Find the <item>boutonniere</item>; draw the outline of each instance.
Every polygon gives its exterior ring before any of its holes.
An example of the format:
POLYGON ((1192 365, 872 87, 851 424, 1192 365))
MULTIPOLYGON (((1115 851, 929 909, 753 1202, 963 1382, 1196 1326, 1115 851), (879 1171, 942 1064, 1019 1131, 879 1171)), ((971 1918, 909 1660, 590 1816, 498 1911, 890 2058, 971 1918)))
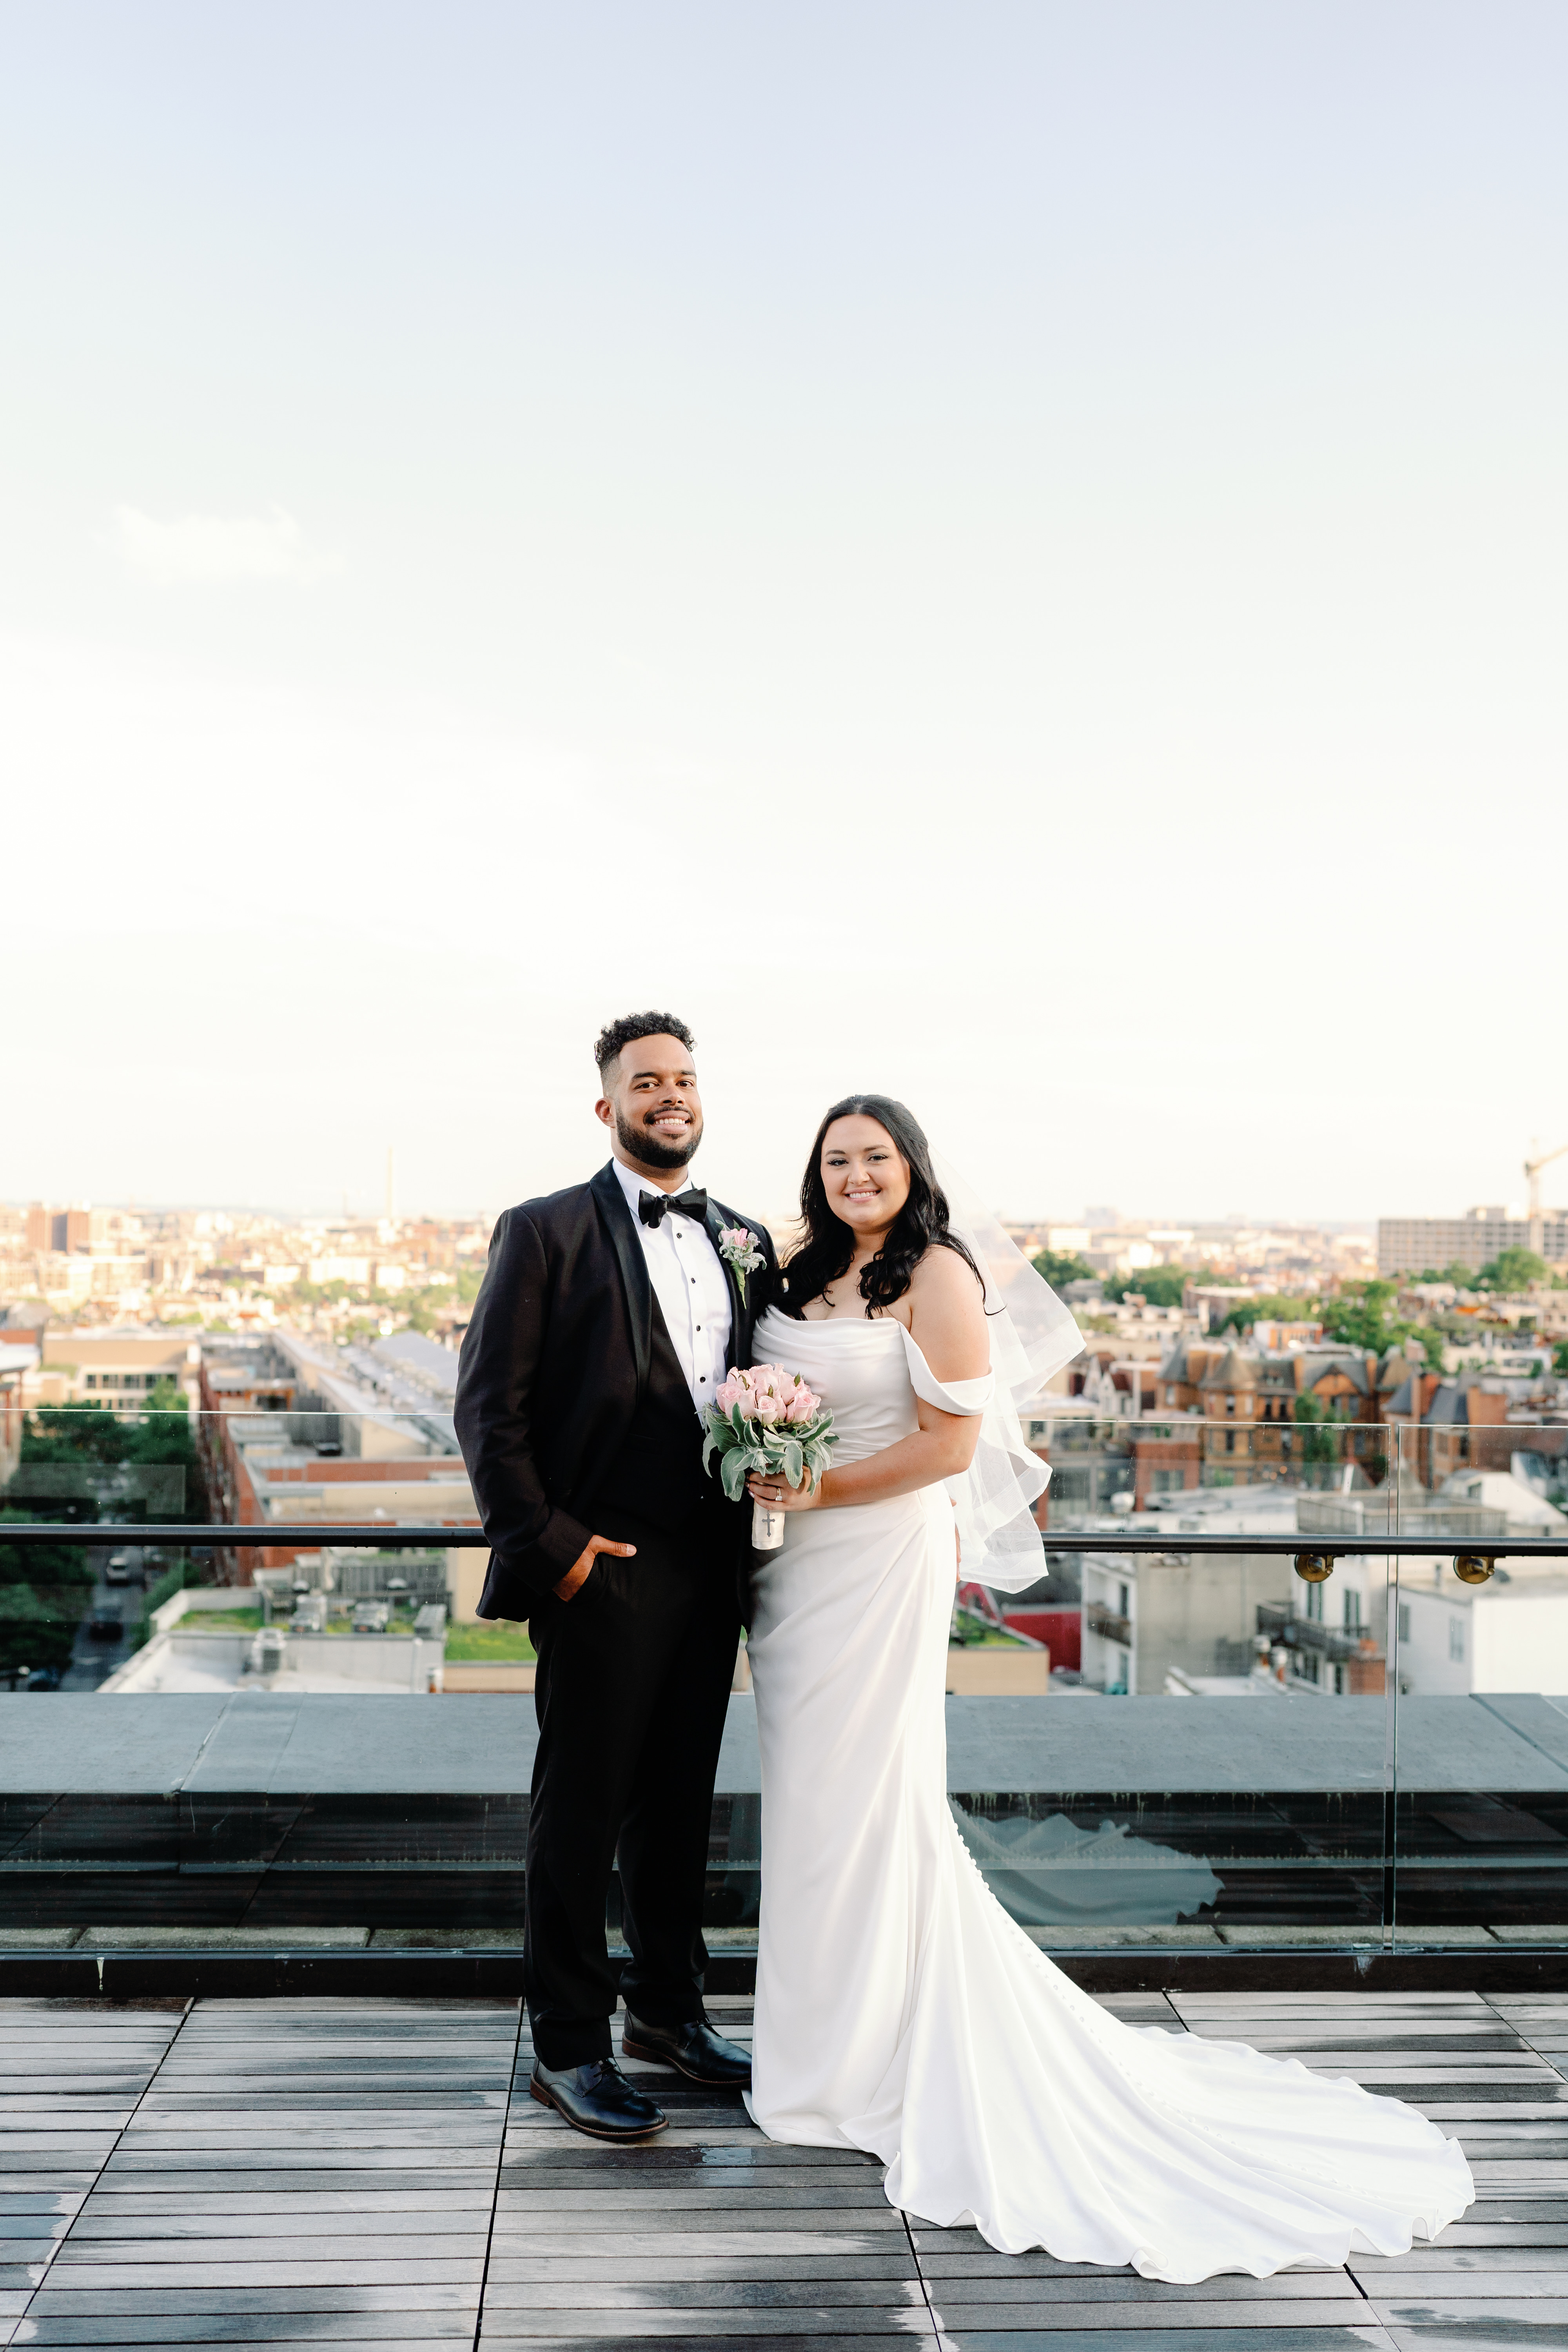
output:
POLYGON ((721 1258, 734 1274, 742 1304, 747 1305, 747 1275, 766 1265, 765 1255, 757 1246, 756 1235, 743 1226, 719 1229, 719 1246, 721 1258))

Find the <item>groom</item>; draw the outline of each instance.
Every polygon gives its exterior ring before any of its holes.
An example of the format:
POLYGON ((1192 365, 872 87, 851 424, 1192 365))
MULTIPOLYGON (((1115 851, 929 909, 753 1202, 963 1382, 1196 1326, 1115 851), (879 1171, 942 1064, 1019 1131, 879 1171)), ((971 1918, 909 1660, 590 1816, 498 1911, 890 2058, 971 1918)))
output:
POLYGON ((614 2059, 610 2025, 618 1989, 605 1949, 605 1900, 617 1855, 629 1961, 620 1979, 626 2054, 668 2063, 696 2083, 740 2087, 751 2079, 748 2057, 707 2023, 701 1996, 707 1956, 700 1927, 714 1780, 740 1628, 738 1592, 750 1518, 702 1469, 700 1412, 731 1367, 750 1364, 751 1331, 774 1262, 766 1232, 750 1227, 768 1264, 741 1285, 722 1253, 721 1230, 744 1222, 689 1185, 686 1171, 702 1138, 702 1115, 689 1028, 668 1013, 643 1013, 615 1021, 598 1038, 599 1118, 611 1133, 612 1160, 589 1181, 510 1209, 500 1216, 462 1351, 455 1409, 457 1430, 492 1554, 478 1614, 528 1621, 538 1660, 535 1694, 539 1727, 527 1853, 525 1990, 536 2054, 531 2091, 579 2129, 605 2139, 640 2137, 665 2126, 663 2111, 629 2084, 614 2059))

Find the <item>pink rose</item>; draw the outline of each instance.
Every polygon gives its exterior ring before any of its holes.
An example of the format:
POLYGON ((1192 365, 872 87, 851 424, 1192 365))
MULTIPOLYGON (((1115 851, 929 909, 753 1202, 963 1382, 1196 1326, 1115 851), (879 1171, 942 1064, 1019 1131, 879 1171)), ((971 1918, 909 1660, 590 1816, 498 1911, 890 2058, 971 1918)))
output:
POLYGON ((753 1408, 755 1418, 765 1426, 772 1426, 780 1420, 783 1410, 778 1400, 771 1391, 757 1398, 753 1408))
POLYGON ((810 1421, 815 1415, 817 1406, 817 1400, 810 1391, 803 1388, 798 1389, 786 1408, 786 1422, 792 1425, 801 1424, 810 1421))

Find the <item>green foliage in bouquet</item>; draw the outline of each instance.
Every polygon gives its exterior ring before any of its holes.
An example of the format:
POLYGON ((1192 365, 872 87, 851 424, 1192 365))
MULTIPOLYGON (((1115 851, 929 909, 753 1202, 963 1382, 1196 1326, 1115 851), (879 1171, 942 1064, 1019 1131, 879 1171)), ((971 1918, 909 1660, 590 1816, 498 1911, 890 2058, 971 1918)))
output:
POLYGON ((783 1476, 791 1486, 799 1487, 808 1477, 814 1486, 827 1465, 836 1438, 831 1413, 799 1377, 765 1364, 729 1373, 705 1414, 704 1469, 717 1453, 719 1475, 727 1498, 739 1501, 752 1473, 783 1476))

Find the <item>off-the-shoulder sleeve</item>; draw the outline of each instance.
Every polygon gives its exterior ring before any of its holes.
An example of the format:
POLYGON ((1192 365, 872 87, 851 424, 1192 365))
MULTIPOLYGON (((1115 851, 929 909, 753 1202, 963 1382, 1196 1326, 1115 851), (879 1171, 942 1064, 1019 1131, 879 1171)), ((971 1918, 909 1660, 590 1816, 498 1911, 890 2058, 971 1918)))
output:
POLYGON ((939 1410, 970 1418, 983 1415, 991 1401, 994 1389, 994 1373, 990 1371, 977 1378, 946 1383, 939 1382, 932 1372, 921 1349, 906 1328, 900 1324, 911 1384, 918 1398, 939 1410))

